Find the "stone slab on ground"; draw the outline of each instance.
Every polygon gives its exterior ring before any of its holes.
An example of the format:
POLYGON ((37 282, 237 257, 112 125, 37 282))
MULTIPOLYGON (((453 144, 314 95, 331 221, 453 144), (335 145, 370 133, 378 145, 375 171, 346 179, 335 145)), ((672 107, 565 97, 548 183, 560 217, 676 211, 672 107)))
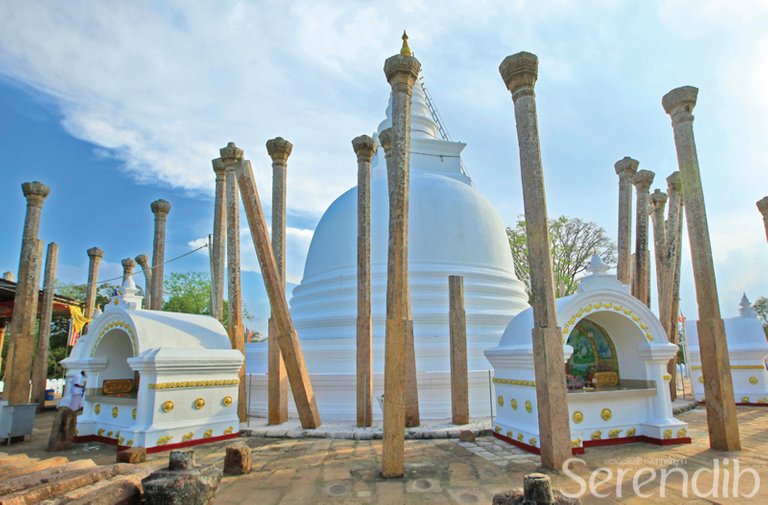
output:
POLYGON ((73 490, 60 497, 42 502, 41 505, 136 505, 141 504, 142 490, 141 481, 149 472, 149 468, 132 474, 118 476, 114 478, 73 490))
POLYGON ((0 482, 0 496, 9 494, 38 485, 44 482, 49 481, 56 475, 76 470, 95 467, 97 465, 91 460, 79 460, 74 462, 70 462, 64 465, 35 472, 9 479, 0 482))

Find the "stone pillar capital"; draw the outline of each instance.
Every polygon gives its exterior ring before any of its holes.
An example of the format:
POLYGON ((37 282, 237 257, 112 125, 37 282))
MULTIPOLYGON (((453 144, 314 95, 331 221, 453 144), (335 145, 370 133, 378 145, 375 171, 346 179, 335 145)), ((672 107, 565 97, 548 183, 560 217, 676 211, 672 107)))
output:
POLYGON ((281 137, 277 137, 267 141, 266 146, 268 154, 274 163, 281 162, 286 163, 289 156, 291 155, 293 146, 291 142, 281 137))
POLYGON ((150 267, 149 258, 147 254, 142 254, 135 257, 136 262, 141 268, 145 269, 150 267))
POLYGON ((104 255, 104 251, 97 247, 92 247, 87 250, 87 255, 91 258, 96 258, 101 259, 104 255))
POLYGON ((686 121, 690 122, 694 119, 692 113, 697 101, 698 88, 691 86, 683 86, 672 90, 662 97, 662 105, 667 114, 672 118, 673 124, 686 121))
POLYGON ((391 127, 385 129, 380 132, 378 137, 381 145, 384 150, 385 156, 388 157, 391 151, 392 143, 392 131, 391 127))
POLYGON ((214 171, 217 178, 221 178, 225 177, 226 166, 220 157, 212 160, 212 166, 214 171))
POLYGON ((628 176, 632 180, 637 172, 639 164, 640 163, 636 160, 629 157, 625 157, 615 163, 614 167, 617 175, 622 179, 628 176))
POLYGON ((520 96, 519 92, 525 92, 522 94, 528 94, 532 93, 537 79, 538 69, 538 60, 537 56, 531 53, 523 51, 506 57, 499 66, 499 71, 506 86, 513 96, 513 100, 520 96))
POLYGON ((675 171, 666 178, 668 190, 669 193, 675 192, 680 194, 682 187, 681 177, 679 171, 675 171))
POLYGON ((759 210, 764 217, 768 217, 768 196, 766 196, 756 202, 756 205, 759 210))
POLYGON ((421 66, 420 62, 414 56, 406 56, 402 54, 398 54, 385 59, 384 72, 387 80, 391 86, 400 88, 405 91, 410 95, 412 88, 416 82, 421 66))
POLYGON ((633 180, 633 184, 638 192, 648 192, 653 182, 655 176, 654 172, 647 170, 641 170, 636 173, 633 180))
POLYGON ((354 138, 352 141, 353 148, 359 162, 365 162, 370 163, 376 151, 377 147, 375 142, 369 135, 362 135, 354 138))
POLYGON ((123 268, 123 277, 132 275, 136 262, 131 258, 125 258, 121 260, 121 264, 123 268))
POLYGON ((650 196, 650 204, 653 210, 661 209, 663 211, 664 208, 668 199, 668 195, 660 190, 661 189, 656 189, 650 196))
POLYGON ((42 207, 43 202, 50 192, 50 188, 44 184, 36 181, 24 183, 21 185, 24 197, 27 199, 27 203, 38 207, 42 207))
POLYGON ((156 219, 165 219, 169 213, 171 209, 171 204, 165 200, 161 199, 151 202, 151 210, 154 215, 156 219))
POLYGON ((244 154, 243 150, 237 147, 234 142, 229 142, 226 146, 220 149, 220 159, 225 167, 231 167, 235 165, 238 161, 242 160, 244 154))

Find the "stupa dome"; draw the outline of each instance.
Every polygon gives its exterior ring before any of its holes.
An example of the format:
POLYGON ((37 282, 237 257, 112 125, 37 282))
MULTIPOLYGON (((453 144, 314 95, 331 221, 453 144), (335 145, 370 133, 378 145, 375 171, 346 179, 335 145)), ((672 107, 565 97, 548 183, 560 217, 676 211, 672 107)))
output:
MULTIPOLYGON (((448 275, 463 275, 467 318, 468 366, 470 373, 470 412, 472 416, 489 415, 488 394, 488 363, 482 351, 496 344, 510 319, 528 306, 524 284, 516 278, 504 224, 494 207, 478 192, 464 168, 460 156, 465 144, 437 138, 440 130, 431 113, 423 86, 419 80, 412 95, 409 218, 409 276, 419 388, 421 415, 426 418, 450 418, 449 336, 448 319, 448 275)), ((357 190, 355 186, 333 202, 318 223, 308 253, 302 281, 294 290, 290 305, 322 416, 326 419, 353 419, 355 414, 355 366, 357 267, 357 190)), ((385 307, 389 208, 386 165, 383 149, 379 148, 372 162, 371 206, 374 392, 377 396, 383 393, 385 307)), ((266 345, 250 345, 247 352, 249 373, 262 374, 266 373, 266 345)), ((251 410, 259 414, 266 412, 265 393, 263 402, 256 398, 251 410)), ((391 125, 389 106, 386 117, 373 136, 391 125)), ((354 157, 350 148, 350 166, 344 170, 355 170, 354 157)))

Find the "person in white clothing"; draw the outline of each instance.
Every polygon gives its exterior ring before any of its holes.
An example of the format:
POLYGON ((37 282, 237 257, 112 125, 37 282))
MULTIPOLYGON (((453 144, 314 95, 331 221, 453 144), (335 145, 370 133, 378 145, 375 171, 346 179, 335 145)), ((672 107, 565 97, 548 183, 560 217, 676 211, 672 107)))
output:
POLYGON ((76 377, 73 383, 73 388, 71 396, 70 409, 76 412, 82 409, 82 402, 85 390, 86 371, 81 371, 80 375, 76 377))

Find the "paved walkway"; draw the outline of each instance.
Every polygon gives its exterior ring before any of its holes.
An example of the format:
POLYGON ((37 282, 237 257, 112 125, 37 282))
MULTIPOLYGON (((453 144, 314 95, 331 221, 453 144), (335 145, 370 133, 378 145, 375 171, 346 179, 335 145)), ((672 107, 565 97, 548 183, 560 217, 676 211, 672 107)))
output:
MULTIPOLYGON (((215 504, 256 503, 261 505, 286 504, 490 504, 495 492, 521 486, 524 475, 537 470, 538 457, 484 435, 473 442, 462 442, 456 439, 416 439, 406 441, 406 474, 403 479, 385 480, 379 477, 381 441, 322 438, 295 439, 256 437, 242 438, 253 450, 254 470, 249 476, 223 478, 215 504)), ((688 422, 693 444, 662 447, 646 444, 632 444, 588 449, 571 468, 578 478, 584 479, 587 492, 583 503, 663 503, 667 505, 682 503, 768 503, 768 408, 737 407, 744 450, 732 454, 709 451, 705 411, 701 407, 677 416, 688 422), (731 498, 737 459, 739 470, 754 469, 760 480, 760 487, 753 499, 731 498), (632 488, 632 480, 638 469, 645 468, 640 481, 651 480, 639 490, 650 495, 645 499, 637 497, 632 488), (691 479, 697 470, 696 485, 700 495, 710 493, 714 482, 718 488, 717 497, 697 498, 691 479), (601 466, 609 469, 595 476, 593 489, 600 497, 590 495, 590 474, 601 466), (679 468, 670 475, 663 487, 665 497, 660 496, 661 471, 679 468), (723 498, 723 484, 727 477, 728 497, 723 498), (717 465, 719 469, 718 483, 712 470, 717 465), (682 470, 687 471, 687 483, 682 470)), ((36 457, 51 457, 43 450, 52 418, 51 412, 40 415, 31 441, 0 448, 7 453, 24 453, 36 457)), ((72 459, 91 458, 98 463, 114 463, 115 448, 98 444, 82 444, 61 454, 72 459)), ((195 451, 197 463, 222 465, 226 442, 197 447, 195 451)), ((580 483, 567 475, 552 475, 554 486, 573 493, 579 491, 580 483)), ((152 454, 145 465, 158 467, 166 465, 167 453, 152 454)), ((754 485, 752 475, 743 474, 740 484, 741 494, 749 493, 754 485)))

